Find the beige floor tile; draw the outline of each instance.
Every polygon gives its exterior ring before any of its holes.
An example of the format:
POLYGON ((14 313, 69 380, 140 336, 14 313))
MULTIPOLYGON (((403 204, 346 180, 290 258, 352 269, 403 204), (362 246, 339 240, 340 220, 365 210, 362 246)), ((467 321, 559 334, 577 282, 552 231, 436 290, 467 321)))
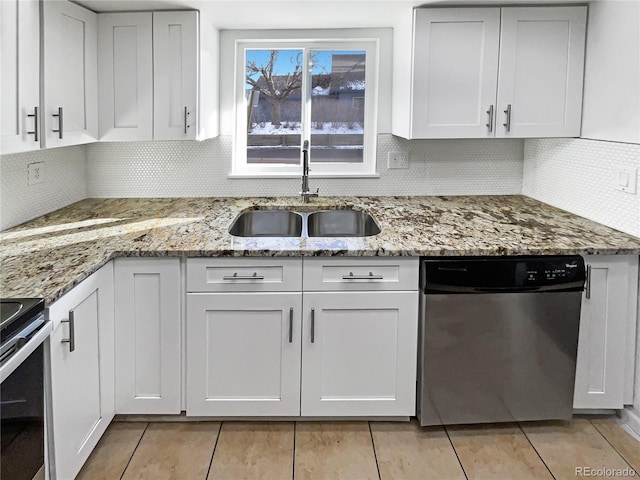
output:
POLYGON ((220 426, 220 422, 186 422, 182 423, 150 423, 126 470, 123 479, 127 480, 136 479, 161 480, 201 480, 206 478, 220 426))
POLYGON ((595 427, 607 440, 616 450, 636 471, 640 476, 640 441, 634 437, 622 428, 623 423, 618 417, 614 416, 613 417, 593 419, 591 421, 595 427))
POLYGON ((400 422, 370 422, 381 480, 439 480, 446 479, 455 480, 459 479, 464 480, 465 476, 446 433, 442 427, 419 427, 416 420, 404 423, 400 422))
POLYGON ((447 431, 469 480, 542 479, 553 479, 549 472, 518 426, 514 424, 490 424, 479 426, 459 426, 447 427, 447 431))
POLYGON ((148 423, 138 422, 112 422, 78 475, 77 480, 116 480, 120 479, 140 440, 148 423))
POLYGON ((369 427, 367 422, 298 422, 296 426, 295 439, 295 480, 360 480, 379 479, 369 427))
POLYGON ((275 480, 292 480, 293 473, 294 422, 224 422, 221 429, 208 478, 210 480, 247 480, 251 479, 260 480, 266 479, 275 480))
MULTIPOLYGON (((602 468, 615 469, 624 469, 630 467, 587 419, 575 419, 570 422, 538 422, 530 424, 522 423, 522 428, 529 439, 557 480, 564 479, 573 479, 580 476, 576 468, 583 468, 598 469, 602 468)), ((598 477, 590 473, 589 478, 617 478, 613 476, 602 475, 598 477)))

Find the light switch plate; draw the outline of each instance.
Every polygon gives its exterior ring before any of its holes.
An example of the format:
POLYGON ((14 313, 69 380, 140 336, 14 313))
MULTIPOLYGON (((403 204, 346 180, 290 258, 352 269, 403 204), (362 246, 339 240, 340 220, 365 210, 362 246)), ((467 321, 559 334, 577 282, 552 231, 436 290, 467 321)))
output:
POLYGON ((623 192, 635 195, 637 190, 637 169, 629 167, 616 167, 615 171, 614 188, 623 192))
POLYGON ((28 164, 28 186, 31 186, 43 183, 45 179, 45 162, 37 162, 35 163, 28 164))

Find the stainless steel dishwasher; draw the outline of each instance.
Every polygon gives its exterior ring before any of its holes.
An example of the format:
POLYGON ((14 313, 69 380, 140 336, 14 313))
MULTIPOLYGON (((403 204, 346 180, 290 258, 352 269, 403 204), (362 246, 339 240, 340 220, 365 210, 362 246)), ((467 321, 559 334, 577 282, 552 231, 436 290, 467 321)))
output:
POLYGON ((581 299, 585 281, 584 260, 578 256, 536 256, 532 257, 483 257, 421 258, 420 286, 421 290, 418 378, 418 417, 421 426, 572 418, 572 411, 581 299))

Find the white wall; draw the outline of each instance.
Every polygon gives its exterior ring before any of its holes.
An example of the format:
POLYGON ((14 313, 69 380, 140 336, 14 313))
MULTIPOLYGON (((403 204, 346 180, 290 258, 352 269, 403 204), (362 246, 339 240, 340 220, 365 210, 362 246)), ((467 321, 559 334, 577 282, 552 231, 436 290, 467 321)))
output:
MULTIPOLYGON (((300 178, 272 179, 230 178, 232 141, 229 135, 202 142, 143 142, 97 143, 86 146, 87 154, 88 196, 95 197, 214 196, 296 196, 300 190, 300 178)), ((321 195, 441 195, 482 194, 520 194, 522 189, 523 140, 435 140, 409 141, 387 134, 380 134, 378 138, 377 164, 380 178, 310 179, 312 189, 319 187, 321 195), (387 168, 388 151, 409 151, 410 169, 391 170, 387 168)))
POLYGON ((600 0, 589 2, 589 13, 585 67, 582 137, 586 138, 625 142, 640 143, 640 0, 600 0))
POLYGON ((66 147, 8 155, 1 155, 0 160, 0 230, 6 229, 80 200, 87 197, 85 146, 66 147), (42 184, 28 186, 28 164, 45 161, 45 180, 42 184))

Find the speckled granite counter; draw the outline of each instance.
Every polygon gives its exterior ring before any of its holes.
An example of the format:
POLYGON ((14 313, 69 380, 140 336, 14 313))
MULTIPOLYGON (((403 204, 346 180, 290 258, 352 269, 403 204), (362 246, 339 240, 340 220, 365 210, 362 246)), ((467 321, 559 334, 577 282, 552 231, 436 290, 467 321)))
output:
POLYGON ((453 197, 320 197, 305 206, 298 197, 236 199, 222 198, 138 199, 90 199, 79 202, 0 233, 1 276, 0 281, 0 297, 44 297, 49 304, 111 259, 120 256, 280 256, 303 255, 400 256, 566 254, 640 254, 639 239, 523 196, 457 196, 453 197), (350 208, 369 211, 383 230, 378 236, 362 238, 240 238, 231 236, 226 229, 242 211, 256 208, 283 208, 301 211, 326 208, 350 208))

